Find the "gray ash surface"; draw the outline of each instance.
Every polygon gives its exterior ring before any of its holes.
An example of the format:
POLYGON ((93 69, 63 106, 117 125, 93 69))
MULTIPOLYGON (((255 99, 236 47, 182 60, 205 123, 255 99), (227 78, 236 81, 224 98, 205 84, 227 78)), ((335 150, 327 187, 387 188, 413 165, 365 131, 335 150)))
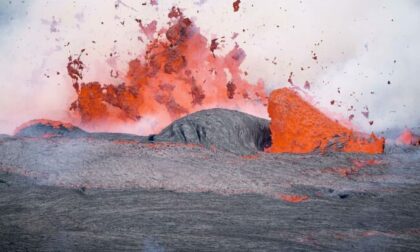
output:
POLYGON ((263 150, 271 145, 271 135, 269 125, 269 121, 264 119, 258 118, 241 112, 223 109, 211 109, 197 112, 175 121, 156 136, 151 136, 152 140, 164 142, 177 142, 199 144, 209 148, 213 146, 219 149, 242 155, 253 153, 263 150))
POLYGON ((195 144, 201 145, 207 148, 218 148, 218 149, 241 155, 252 154, 263 150, 271 145, 271 136, 268 120, 260 118, 241 112, 225 109, 210 109, 197 112, 186 116, 174 122, 164 129, 157 135, 143 136, 115 133, 90 133, 74 126, 67 127, 62 124, 57 126, 48 125, 42 122, 32 124, 19 130, 15 135, 16 137, 37 138, 44 137, 89 138, 113 140, 135 140, 141 142, 161 142, 195 144))
MULTIPOLYGON (((303 251, 420 251, 420 149, 415 147, 388 146, 384 155, 367 155, 340 153, 295 155, 258 152, 263 134, 246 129, 247 125, 258 125, 264 130, 265 121, 228 115, 235 122, 229 122, 227 129, 219 129, 225 126, 204 111, 195 122, 189 117, 179 120, 155 137, 141 137, 123 134, 89 133, 85 136, 23 137, 0 136, 0 251, 212 251, 303 251), (227 138, 239 145, 248 145, 238 152, 224 145, 216 145, 223 132, 230 134, 227 138), (283 196, 304 196, 305 200, 292 203, 283 196), (234 134, 237 125, 245 128, 241 134, 234 134), (177 143, 162 142, 163 136, 177 143), (205 138, 199 131, 206 127, 205 138)), ((222 116, 231 112, 219 111, 222 116)))
POLYGON ((283 202, 277 199, 254 194, 243 194, 226 196, 214 193, 181 193, 164 190, 127 189, 123 190, 97 189, 68 189, 60 187, 40 186, 33 181, 11 174, 1 174, 0 179, 8 181, 8 185, 0 183, 0 251, 250 251, 380 251, 418 251, 420 244, 419 213, 418 206, 420 200, 419 185, 402 187, 388 192, 356 192, 350 191, 340 194, 321 188, 307 187, 294 189, 299 192, 311 192, 315 199, 298 204, 283 202))

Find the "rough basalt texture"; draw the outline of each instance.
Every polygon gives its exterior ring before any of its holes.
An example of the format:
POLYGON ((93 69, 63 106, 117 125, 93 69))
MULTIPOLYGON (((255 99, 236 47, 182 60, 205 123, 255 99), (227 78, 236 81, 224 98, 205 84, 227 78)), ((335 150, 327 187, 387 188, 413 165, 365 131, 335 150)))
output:
POLYGON ((163 142, 168 142, 194 144, 200 145, 210 148, 216 148, 233 153, 242 155, 251 154, 262 151, 271 144, 271 138, 269 126, 269 121, 264 119, 255 117, 241 112, 224 109, 210 109, 194 113, 186 116, 172 123, 157 135, 145 136, 139 136, 127 134, 111 133, 90 133, 72 125, 54 121, 46 120, 35 120, 23 125, 16 130, 15 137, 47 138, 56 137, 61 137, 74 138, 85 137, 98 139, 119 140, 133 140, 144 143, 163 142))
POLYGON ((135 140, 120 139, 114 134, 115 139, 54 137, 50 138, 3 138, 0 142, 0 251, 420 251, 420 149, 413 146, 394 146, 383 155, 376 156, 344 153, 329 153, 325 155, 305 154, 300 155, 259 153, 251 156, 240 156, 225 152, 193 145, 161 143, 141 143, 135 140))
POLYGON ((193 113, 174 122, 166 128, 159 134, 155 136, 151 136, 150 140, 166 142, 176 142, 198 144, 208 147, 215 147, 219 149, 242 155, 254 153, 258 151, 262 151, 271 144, 271 136, 269 126, 269 121, 264 119, 259 118, 237 111, 222 109, 211 109, 193 113))
POLYGON ((10 136, 5 134, 0 134, 0 140, 6 139, 10 138, 10 136))
POLYGON ((84 131, 79 128, 67 123, 61 123, 63 122, 41 119, 33 120, 26 123, 17 128, 15 132, 15 137, 44 137, 44 138, 61 136, 59 137, 74 137, 87 136, 88 132, 84 131))

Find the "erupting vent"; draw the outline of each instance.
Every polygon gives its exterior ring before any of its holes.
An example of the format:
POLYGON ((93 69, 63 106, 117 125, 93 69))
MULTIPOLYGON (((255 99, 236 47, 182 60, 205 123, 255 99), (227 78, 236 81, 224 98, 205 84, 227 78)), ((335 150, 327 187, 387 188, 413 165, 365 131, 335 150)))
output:
MULTIPOLYGON (((184 17, 180 9, 173 7, 168 15, 170 28, 157 30, 157 21, 144 25, 141 20, 136 19, 142 32, 146 35, 149 41, 143 54, 129 62, 128 71, 124 77, 124 83, 117 85, 104 84, 97 82, 83 83, 83 73, 84 65, 80 57, 83 53, 77 58, 69 57, 67 69, 78 96, 69 109, 76 111, 83 127, 95 131, 112 130, 113 126, 124 125, 153 118, 147 133, 157 133, 172 122, 188 114, 210 108, 224 108, 238 110, 260 116, 266 116, 268 99, 262 82, 252 85, 242 78, 241 64, 246 56, 244 51, 237 45, 225 56, 216 55, 215 52, 224 38, 207 40, 189 18, 184 17)), ((272 120, 270 126, 272 137, 272 145, 267 151, 282 153, 305 153, 320 151, 356 152, 373 154, 384 153, 384 139, 355 132, 332 120, 305 101, 292 89, 279 89, 270 95, 268 112, 272 120)), ((240 0, 234 3, 235 10, 239 7, 240 0)), ((405 137, 403 142, 412 142, 405 137)))
MULTIPOLYGON (((69 58, 68 71, 73 81, 73 85, 78 95, 77 100, 72 104, 71 109, 79 113, 83 126, 94 129, 101 125, 135 122, 143 117, 152 116, 157 119, 158 123, 153 131, 157 132, 165 126, 184 115, 207 108, 216 107, 230 108, 247 112, 257 112, 265 116, 267 99, 263 83, 252 85, 241 77, 242 72, 239 67, 246 55, 244 51, 236 45, 226 56, 222 57, 213 54, 219 44, 214 40, 210 44, 189 18, 185 18, 178 8, 173 8, 169 14, 172 25, 167 29, 161 29, 153 40, 155 29, 147 29, 147 34, 151 41, 147 46, 145 54, 129 63, 129 69, 126 75, 124 83, 117 86, 111 85, 105 85, 97 82, 83 83, 82 78, 83 64, 79 58, 69 58)), ((138 20, 143 31, 145 26, 138 20)))

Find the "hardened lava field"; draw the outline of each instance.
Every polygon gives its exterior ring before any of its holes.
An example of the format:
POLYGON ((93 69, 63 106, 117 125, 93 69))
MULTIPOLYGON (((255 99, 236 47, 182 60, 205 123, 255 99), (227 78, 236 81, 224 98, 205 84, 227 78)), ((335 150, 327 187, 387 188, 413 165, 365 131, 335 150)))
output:
POLYGON ((417 146, 388 144, 383 155, 339 153, 330 152, 306 154, 270 154, 262 150, 270 145, 268 121, 235 111, 217 109, 199 112, 176 121, 160 134, 142 137, 123 134, 89 133, 70 125, 44 121, 28 124, 13 136, 2 136, 0 140, 0 208, 0 249, 5 250, 142 250, 154 251, 191 250, 198 247, 208 250, 275 250, 280 247, 292 250, 347 250, 394 249, 415 250, 420 246, 419 239, 420 228, 418 207, 420 187, 420 152, 417 146))

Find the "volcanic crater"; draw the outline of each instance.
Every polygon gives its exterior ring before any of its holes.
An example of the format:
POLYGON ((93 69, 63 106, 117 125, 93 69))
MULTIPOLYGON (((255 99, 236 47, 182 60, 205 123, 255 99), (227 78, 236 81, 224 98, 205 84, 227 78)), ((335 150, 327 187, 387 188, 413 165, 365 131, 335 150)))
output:
MULTIPOLYGON (((220 39, 207 40, 189 17, 185 17, 179 8, 173 7, 168 14, 168 27, 157 31, 155 20, 146 25, 139 19, 134 19, 148 39, 145 53, 130 61, 122 83, 106 84, 95 81, 87 82, 83 79, 85 49, 68 58, 67 68, 76 96, 69 109, 79 120, 74 124, 44 119, 33 120, 18 127, 13 136, 0 134, 0 251, 113 251, 120 250, 175 251, 203 250, 210 251, 276 251, 280 250, 343 251, 401 250, 414 251, 420 249, 420 165, 419 132, 405 131, 399 137, 363 133, 327 116, 305 99, 302 92, 289 77, 291 87, 274 90, 268 95, 262 82, 253 85, 244 78, 247 74, 239 68, 247 54, 237 44, 225 56, 217 53, 220 39), (154 115, 153 134, 143 136, 115 131, 121 125, 133 125, 154 115)), ((239 12, 241 0, 233 3, 234 13, 239 12)))

